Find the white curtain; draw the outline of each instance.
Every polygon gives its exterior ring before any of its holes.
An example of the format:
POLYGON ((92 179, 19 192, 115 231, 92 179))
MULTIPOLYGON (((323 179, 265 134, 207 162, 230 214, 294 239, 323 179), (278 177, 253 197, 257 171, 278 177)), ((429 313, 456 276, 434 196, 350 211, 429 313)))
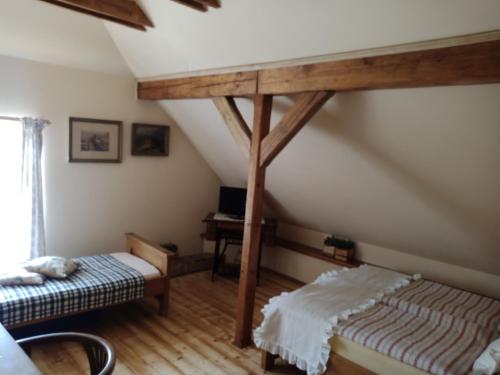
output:
POLYGON ((23 133, 22 152, 22 193, 26 200, 26 207, 31 210, 31 234, 30 257, 33 258, 45 255, 44 209, 43 196, 42 155, 43 138, 42 134, 43 130, 48 123, 46 120, 27 118, 22 118, 23 133))

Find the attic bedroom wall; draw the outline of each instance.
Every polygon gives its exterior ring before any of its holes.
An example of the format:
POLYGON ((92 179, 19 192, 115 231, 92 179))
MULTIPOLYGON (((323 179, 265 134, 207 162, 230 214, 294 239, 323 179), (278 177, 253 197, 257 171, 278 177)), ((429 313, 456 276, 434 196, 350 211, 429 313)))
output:
MULTIPOLYGON (((382 266, 408 274, 421 274, 423 278, 428 279, 478 293, 495 298, 500 299, 500 276, 475 270, 467 267, 462 267, 416 255, 412 255, 359 241, 356 244, 357 258, 369 264, 382 266)), ((308 283, 314 281, 319 274, 334 269, 340 270, 342 267, 277 246, 264 249, 262 260, 262 265, 268 268, 285 274, 295 279, 308 283)), ((316 248, 321 248, 327 233, 306 229, 281 222, 279 229, 279 236, 316 248)))
MULTIPOLYGON (((408 272, 422 273, 429 278, 497 297, 500 269, 500 198, 500 150, 496 141, 500 138, 500 85, 376 91, 336 95, 296 137, 268 168, 266 180, 266 201, 278 217, 294 226, 282 232, 283 236, 318 248, 322 246, 321 237, 329 232, 349 236, 360 243, 360 258, 364 261, 408 272), (314 230, 316 234, 313 240, 303 234, 305 228, 314 230)), ((182 124, 184 130, 224 182, 231 185, 245 185, 247 163, 210 101, 187 101, 163 102, 170 114, 182 124)), ((309 281, 333 265, 309 259, 281 249, 267 249, 264 265, 304 281, 309 281)), ((275 99, 274 122, 292 105, 292 98, 275 99)), ((250 124, 252 105, 248 99, 238 99, 237 104, 250 124)))
POLYGON ((172 241, 178 244, 180 253, 184 255, 201 251, 202 244, 199 235, 203 228, 200 221, 207 213, 215 209, 220 181, 170 117, 155 103, 137 101, 134 94, 135 80, 130 74, 107 74, 41 63, 0 55, 0 114, 42 116, 53 122, 44 132, 44 155, 46 212, 46 231, 47 253, 69 257, 125 250, 125 231, 135 232, 160 243, 172 241), (123 121, 123 160, 121 164, 90 163, 68 163, 69 121, 70 116, 123 121), (169 157, 137 157, 130 154, 131 122, 171 125, 170 153, 169 157))

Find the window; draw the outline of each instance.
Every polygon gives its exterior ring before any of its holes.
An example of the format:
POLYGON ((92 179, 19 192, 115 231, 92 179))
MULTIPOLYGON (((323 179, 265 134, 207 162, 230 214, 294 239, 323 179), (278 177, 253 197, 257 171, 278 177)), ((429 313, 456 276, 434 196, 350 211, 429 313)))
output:
POLYGON ((29 259, 30 254, 31 228, 31 219, 27 213, 31 204, 21 192, 22 137, 22 124, 18 121, 0 120, 0 174, 1 178, 0 187, 0 234, 2 241, 0 252, 0 268, 29 259))

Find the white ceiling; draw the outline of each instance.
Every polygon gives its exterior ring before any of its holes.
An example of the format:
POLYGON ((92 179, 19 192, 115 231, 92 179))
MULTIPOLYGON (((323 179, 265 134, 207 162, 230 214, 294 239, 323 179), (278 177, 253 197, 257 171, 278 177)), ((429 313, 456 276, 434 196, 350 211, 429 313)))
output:
POLYGON ((131 74, 129 69, 101 20, 58 7, 38 0, 1 0, 0 9, 0 55, 22 58, 50 64, 60 65, 113 74, 131 74))

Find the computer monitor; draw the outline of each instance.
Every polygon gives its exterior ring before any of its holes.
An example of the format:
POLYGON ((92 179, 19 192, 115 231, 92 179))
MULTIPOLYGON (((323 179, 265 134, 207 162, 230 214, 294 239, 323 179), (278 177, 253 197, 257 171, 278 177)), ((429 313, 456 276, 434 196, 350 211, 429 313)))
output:
POLYGON ((247 190, 242 188, 228 187, 221 187, 219 197, 219 212, 236 218, 244 218, 245 214, 246 200, 247 190))

